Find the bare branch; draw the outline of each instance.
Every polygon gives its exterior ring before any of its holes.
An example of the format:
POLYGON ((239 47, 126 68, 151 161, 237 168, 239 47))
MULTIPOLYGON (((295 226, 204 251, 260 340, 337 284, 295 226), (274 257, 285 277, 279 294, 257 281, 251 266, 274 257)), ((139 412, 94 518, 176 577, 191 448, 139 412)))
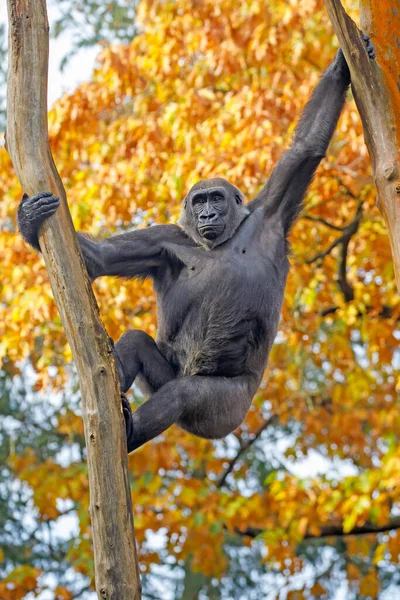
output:
POLYGON ((343 230, 343 234, 334 240, 326 250, 319 253, 315 255, 310 259, 306 260, 306 264, 310 264, 318 260, 322 260, 331 253, 332 250, 339 245, 348 244, 352 236, 357 232, 362 216, 361 203, 357 210, 356 216, 354 220, 349 223, 343 230))
POLYGON ((330 228, 337 231, 343 231, 345 227, 340 227, 333 224, 324 219, 324 218, 312 215, 303 215, 301 218, 312 221, 321 223, 330 228))
MULTIPOLYGON (((375 534, 387 532, 394 530, 400 529, 400 517, 395 517, 387 523, 380 526, 367 522, 363 525, 354 527, 350 532, 344 532, 342 525, 329 525, 321 527, 318 534, 307 532, 303 538, 306 540, 318 539, 332 537, 344 537, 358 535, 362 535, 375 534)), ((237 534, 254 538, 262 534, 264 530, 260 528, 255 528, 249 527, 243 530, 239 529, 235 530, 237 534)))
POLYGON ((371 60, 368 55, 362 33, 347 14, 339 0, 325 0, 325 6, 350 70, 353 93, 362 121, 366 143, 371 157, 374 181, 378 192, 378 207, 382 211, 388 230, 393 256, 397 287, 400 291, 400 212, 399 193, 400 154, 398 148, 400 113, 400 97, 394 74, 400 71, 400 49, 392 35, 400 26, 400 15, 398 11, 388 9, 387 3, 380 0, 367 0, 360 3, 361 23, 365 33, 371 34, 377 53, 376 60, 371 60))
MULTIPOLYGON (((393 318, 394 312, 393 307, 387 306, 383 306, 381 310, 376 314, 372 316, 377 317, 384 319, 389 319, 393 318)), ((319 315, 323 317, 328 316, 337 312, 341 308, 338 306, 332 306, 320 311, 319 315)), ((366 306, 366 312, 357 311, 356 316, 363 317, 368 316, 369 312, 374 310, 374 307, 366 306)), ((400 321, 400 317, 396 317, 396 322, 400 321)))
POLYGON ((223 473, 215 486, 220 489, 226 482, 226 480, 230 473, 231 473, 240 457, 248 450, 268 427, 277 423, 278 417, 274 415, 264 422, 254 434, 245 443, 241 443, 239 448, 236 454, 229 462, 228 466, 223 473))
POLYGON ((126 437, 121 405, 119 385, 108 337, 101 322, 98 309, 77 243, 64 189, 51 154, 48 138, 47 109, 48 29, 46 0, 8 0, 9 30, 9 57, 7 103, 7 148, 23 190, 31 195, 43 191, 51 191, 60 197, 61 204, 57 212, 40 228, 39 241, 48 272, 52 289, 73 354, 79 375, 82 398, 84 427, 87 451, 95 562, 96 589, 99 597, 111 600, 139 600, 141 596, 139 574, 135 544, 130 490, 127 467, 126 437))

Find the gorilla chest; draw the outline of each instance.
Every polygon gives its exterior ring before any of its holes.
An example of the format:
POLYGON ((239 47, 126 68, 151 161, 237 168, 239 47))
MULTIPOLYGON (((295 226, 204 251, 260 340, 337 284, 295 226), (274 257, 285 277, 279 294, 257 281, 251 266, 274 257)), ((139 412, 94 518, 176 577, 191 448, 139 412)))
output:
POLYGON ((245 249, 241 251, 219 253, 210 259, 195 261, 183 270, 177 283, 177 287, 181 286, 188 290, 196 296, 211 297, 229 295, 239 293, 244 289, 255 286, 259 287, 264 283, 267 269, 267 265, 261 264, 252 253, 245 249))
POLYGON ((204 252, 191 256, 175 279, 171 281, 169 286, 158 294, 159 332, 158 337, 169 343, 181 338, 194 337, 199 340, 216 336, 226 339, 238 337, 243 328, 243 335, 246 335, 246 323, 256 320, 269 321, 272 312, 279 316, 282 297, 278 283, 275 279, 274 270, 257 249, 247 248, 240 244, 232 247, 211 252, 204 252))

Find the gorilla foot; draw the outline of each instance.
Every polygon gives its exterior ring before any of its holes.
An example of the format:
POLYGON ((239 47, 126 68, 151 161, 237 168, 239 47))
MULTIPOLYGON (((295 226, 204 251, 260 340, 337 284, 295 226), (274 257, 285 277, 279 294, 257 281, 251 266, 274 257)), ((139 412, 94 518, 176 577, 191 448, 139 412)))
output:
POLYGON ((109 341, 112 349, 112 353, 114 358, 119 378, 120 386, 122 394, 128 391, 130 386, 127 386, 127 380, 123 364, 119 356, 115 346, 114 340, 109 336, 109 341))
POLYGON ((133 440, 133 430, 132 413, 129 401, 124 393, 121 394, 121 399, 125 424, 127 444, 127 449, 128 455, 135 447, 133 440))

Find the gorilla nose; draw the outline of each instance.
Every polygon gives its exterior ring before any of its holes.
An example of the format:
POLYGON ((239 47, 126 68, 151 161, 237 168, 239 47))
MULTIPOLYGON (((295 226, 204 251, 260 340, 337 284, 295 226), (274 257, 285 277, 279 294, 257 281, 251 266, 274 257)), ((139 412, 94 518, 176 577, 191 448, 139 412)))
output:
POLYGON ((215 222, 218 218, 218 216, 217 212, 213 211, 208 212, 206 211, 201 214, 199 219, 202 224, 215 222))

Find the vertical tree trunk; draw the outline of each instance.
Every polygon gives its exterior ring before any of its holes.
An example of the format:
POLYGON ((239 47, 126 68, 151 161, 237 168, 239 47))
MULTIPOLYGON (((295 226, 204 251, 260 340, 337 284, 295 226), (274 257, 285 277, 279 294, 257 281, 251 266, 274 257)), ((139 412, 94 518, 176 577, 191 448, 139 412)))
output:
POLYGON ((383 214, 388 230, 392 250, 397 287, 400 293, 400 99, 400 0, 360 0, 361 24, 364 33, 368 33, 373 41, 377 54, 376 61, 370 60, 365 49, 365 45, 360 31, 344 10, 340 0, 325 0, 326 8, 350 69, 353 93, 362 120, 365 138, 372 162, 373 174, 378 196, 378 206, 383 214))
POLYGON ((66 200, 66 195, 52 158, 48 140, 47 115, 48 25, 45 0, 8 0, 9 28, 9 60, 6 144, 23 190, 30 195, 42 191, 52 191, 60 197, 61 205, 56 213, 41 229, 39 240, 55 298, 73 353, 80 379, 90 487, 90 510, 93 532, 96 587, 99 599, 116 600, 140 600, 141 593, 133 526, 131 499, 127 468, 126 440, 121 406, 119 385, 107 335, 102 325, 96 303, 78 246, 66 200))

